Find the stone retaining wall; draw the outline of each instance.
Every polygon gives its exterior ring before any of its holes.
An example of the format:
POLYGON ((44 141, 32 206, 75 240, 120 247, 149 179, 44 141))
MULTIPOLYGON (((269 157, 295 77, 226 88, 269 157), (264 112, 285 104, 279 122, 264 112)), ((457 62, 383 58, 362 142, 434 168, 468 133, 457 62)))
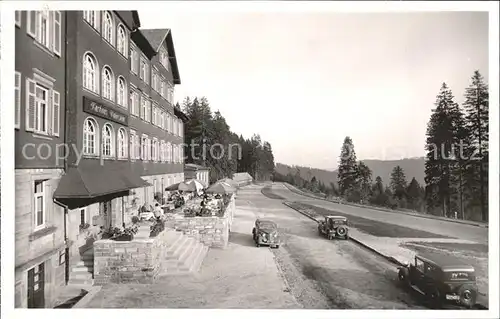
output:
POLYGON ((235 207, 235 196, 233 195, 223 217, 183 217, 175 219, 173 226, 176 230, 181 231, 186 235, 195 238, 202 243, 212 248, 220 248, 224 249, 227 247, 229 239, 229 234, 234 215, 235 207))
MULTIPOLYGON (((94 283, 97 285, 103 285, 109 283, 152 283, 159 273, 167 271, 166 266, 166 257, 167 249, 170 244, 167 240, 168 231, 163 231, 154 238, 143 238, 144 236, 138 236, 131 241, 116 241, 107 239, 94 242, 94 283)), ((137 235, 143 233, 149 237, 149 227, 142 227, 137 235)))

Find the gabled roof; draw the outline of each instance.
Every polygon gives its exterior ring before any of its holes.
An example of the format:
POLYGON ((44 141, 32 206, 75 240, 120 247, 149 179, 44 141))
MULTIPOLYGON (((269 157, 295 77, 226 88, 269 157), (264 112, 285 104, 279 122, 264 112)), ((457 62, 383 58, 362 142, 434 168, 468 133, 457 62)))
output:
POLYGON ((242 181, 253 180, 253 178, 249 173, 245 172, 241 172, 239 173, 234 173, 232 179, 235 181, 242 181))
POLYGON ((208 169, 210 168, 206 167, 192 163, 188 163, 186 164, 185 165, 185 169, 192 170, 210 170, 208 169))
POLYGON ((134 30, 140 27, 140 23, 139 16, 137 11, 114 11, 123 21, 130 30, 134 30))
POLYGON ((169 29, 140 29, 144 36, 155 50, 158 53, 163 43, 166 41, 166 43, 170 64, 171 64, 174 81, 175 84, 181 84, 180 76, 177 63, 174 46, 173 44, 172 31, 169 29))

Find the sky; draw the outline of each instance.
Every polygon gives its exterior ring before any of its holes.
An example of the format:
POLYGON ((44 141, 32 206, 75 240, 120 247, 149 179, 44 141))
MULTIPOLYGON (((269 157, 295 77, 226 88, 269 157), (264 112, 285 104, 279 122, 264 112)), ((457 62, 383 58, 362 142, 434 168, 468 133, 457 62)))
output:
POLYGON ((142 28, 171 28, 182 84, 175 87, 175 99, 181 101, 186 96, 207 96, 213 111, 219 110, 226 119, 232 131, 247 137, 257 133, 272 145, 275 161, 287 164, 329 169, 336 168, 341 147, 346 135, 352 138, 358 159, 380 159, 385 160, 424 156, 426 126, 442 82, 446 82, 453 92, 458 103, 463 102, 463 94, 476 68, 488 80, 488 13, 467 12, 346 13, 324 12, 179 12, 138 10, 142 28))

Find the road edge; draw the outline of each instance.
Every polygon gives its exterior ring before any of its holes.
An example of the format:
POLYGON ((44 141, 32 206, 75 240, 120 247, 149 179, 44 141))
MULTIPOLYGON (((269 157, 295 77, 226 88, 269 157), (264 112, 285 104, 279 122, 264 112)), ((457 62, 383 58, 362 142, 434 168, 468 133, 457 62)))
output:
MULTIPOLYGON (((381 257, 394 264, 398 266, 403 266, 403 262, 401 262, 395 258, 391 256, 382 253, 376 249, 349 235, 349 239, 359 245, 372 252, 381 257)), ((318 223, 318 220, 314 217, 302 211, 288 204, 292 203, 289 201, 283 201, 282 204, 292 209, 318 223)), ((477 302, 476 306, 483 310, 488 310, 489 308, 482 304, 478 303, 477 302)))
MULTIPOLYGON (((465 222, 461 220, 449 219, 442 218, 435 216, 430 216, 426 214, 411 213, 403 211, 397 210, 393 210, 380 208, 375 206, 361 205, 345 202, 344 205, 355 207, 371 209, 386 212, 392 213, 403 214, 420 218, 424 218, 429 219, 438 220, 472 226, 484 228, 489 228, 487 224, 482 224, 471 222, 465 222)), ((322 200, 324 201, 336 203, 335 201, 330 200, 316 196, 311 195, 296 189, 291 188, 287 183, 281 183, 289 190, 297 194, 311 198, 322 200)))
MULTIPOLYGON (((382 257, 390 262, 399 266, 403 266, 403 263, 399 261, 395 258, 382 253, 368 245, 350 235, 349 239, 363 247, 373 252, 382 257)), ((290 205, 289 206, 289 202, 285 201, 281 203, 305 216, 318 223, 319 221, 314 217, 290 205)))

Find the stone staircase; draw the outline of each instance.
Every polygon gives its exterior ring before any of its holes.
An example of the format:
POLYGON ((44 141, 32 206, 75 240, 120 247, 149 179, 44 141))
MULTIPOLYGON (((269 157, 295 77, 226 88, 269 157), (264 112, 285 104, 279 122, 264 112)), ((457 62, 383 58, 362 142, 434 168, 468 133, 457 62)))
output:
POLYGON ((94 279, 93 281, 94 261, 94 251, 92 247, 84 252, 80 255, 80 259, 77 263, 70 266, 70 270, 69 285, 93 285, 94 279))
POLYGON ((182 232, 178 231, 169 230, 169 234, 167 236, 167 240, 172 243, 167 250, 166 259, 166 270, 159 276, 189 274, 198 272, 205 257, 208 251, 208 247, 200 242, 196 239, 183 234, 182 232))

